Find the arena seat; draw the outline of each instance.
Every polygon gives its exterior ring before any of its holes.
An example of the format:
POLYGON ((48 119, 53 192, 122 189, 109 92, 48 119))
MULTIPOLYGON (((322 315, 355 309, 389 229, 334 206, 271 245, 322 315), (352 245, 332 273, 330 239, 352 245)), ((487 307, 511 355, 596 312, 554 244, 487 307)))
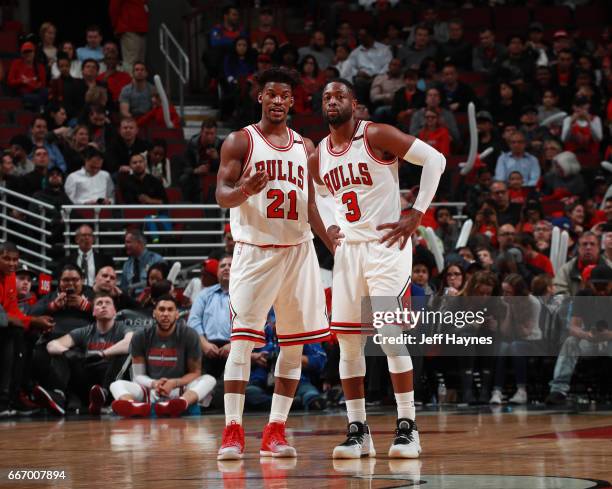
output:
POLYGON ((174 204, 179 203, 183 201, 183 197, 182 192, 179 187, 169 187, 165 189, 169 204, 174 204))
MULTIPOLYGON (((517 7, 497 6, 493 8, 493 13, 495 25, 498 30, 501 29, 522 32, 529 23, 530 19, 529 10, 525 7, 517 7)), ((504 39, 498 36, 498 42, 504 42, 504 39)))
POLYGON ((25 111, 19 111, 15 113, 15 123, 23 127, 29 126, 31 124, 35 114, 31 112, 25 111))
POLYGON ((0 100, 0 111, 14 111, 23 110, 23 105, 21 99, 17 98, 2 97, 0 100))
POLYGON ((22 126, 18 126, 10 125, 12 126, 4 125, 0 130, 0 145, 5 146, 7 145, 12 137, 23 134, 28 130, 22 126))
POLYGON ((536 6, 533 11, 533 20, 541 23, 548 28, 567 28, 568 25, 571 25, 571 13, 569 8, 564 6, 536 6))
POLYGON ((585 5, 581 6, 577 6, 574 15, 574 20, 576 25, 581 28, 585 26, 602 26, 606 25, 608 17, 605 7, 601 5, 585 5))
POLYGON ((492 12, 490 7, 475 7, 474 8, 464 9, 459 9, 456 16, 462 20, 466 29, 475 29, 477 31, 485 27, 492 27, 492 12))
POLYGON ((18 41, 18 33, 14 31, 6 30, 3 29, 0 33, 0 53, 8 53, 12 54, 18 52, 19 48, 18 41))

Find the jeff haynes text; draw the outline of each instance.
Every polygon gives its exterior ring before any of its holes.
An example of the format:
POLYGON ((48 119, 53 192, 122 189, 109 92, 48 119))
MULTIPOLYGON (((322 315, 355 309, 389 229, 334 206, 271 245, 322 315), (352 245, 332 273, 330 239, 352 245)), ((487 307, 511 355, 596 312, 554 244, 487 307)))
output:
POLYGON ((460 346, 481 345, 489 345, 493 344, 493 338, 490 336, 465 336, 452 333, 438 334, 429 335, 421 334, 420 338, 415 336, 401 334, 395 335, 385 335, 381 333, 376 333, 373 337, 374 344, 382 345, 386 344, 393 345, 401 344, 412 345, 456 345, 460 346))

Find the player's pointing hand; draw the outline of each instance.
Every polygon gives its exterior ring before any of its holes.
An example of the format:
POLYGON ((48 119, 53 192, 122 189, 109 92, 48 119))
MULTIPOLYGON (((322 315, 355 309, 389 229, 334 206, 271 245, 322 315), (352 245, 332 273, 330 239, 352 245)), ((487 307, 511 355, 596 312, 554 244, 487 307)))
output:
POLYGON ((252 167, 253 166, 249 166, 245 171, 239 183, 239 187, 243 193, 249 196, 254 195, 262 191, 266 186, 269 180, 267 172, 263 171, 258 171, 251 175, 252 167))
POLYGON ((398 240, 400 244, 400 249, 404 249, 410 237, 416 230, 420 224, 422 219, 423 213, 414 209, 410 209, 406 214, 401 217, 399 221, 392 223, 386 223, 377 226, 377 230, 390 229, 380 240, 381 243, 387 243, 387 247, 392 247, 398 240))

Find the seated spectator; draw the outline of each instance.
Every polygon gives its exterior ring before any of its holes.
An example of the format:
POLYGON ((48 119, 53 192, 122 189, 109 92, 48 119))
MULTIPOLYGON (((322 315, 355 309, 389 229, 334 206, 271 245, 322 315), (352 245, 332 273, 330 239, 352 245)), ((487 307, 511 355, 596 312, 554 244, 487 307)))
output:
POLYGON ((124 325, 115 323, 116 311, 112 298, 109 294, 101 292, 95 295, 92 303, 94 322, 86 326, 75 329, 61 337, 50 341, 46 347, 51 359, 45 383, 36 387, 33 392, 36 399, 51 412, 62 416, 66 414, 66 394, 69 390, 80 398, 82 405, 88 404, 89 414, 100 415, 102 408, 110 403, 109 387, 119 374, 127 357, 133 332, 128 330, 124 325))
POLYGON ((444 252, 450 252, 454 250, 460 231, 456 221, 452 219, 451 210, 449 207, 443 206, 437 206, 434 215, 437 226, 433 232, 439 237, 442 242, 444 252))
MULTIPOLYGON (((394 57, 397 57, 398 51, 404 45, 404 40, 402 36, 402 26, 397 22, 392 21, 386 24, 384 31, 386 36, 380 41, 385 45, 389 47, 394 57)), ((401 60, 400 65, 401 67, 401 60)))
POLYGON ((596 115, 590 114, 590 104, 585 98, 576 98, 573 104, 573 114, 563 119, 563 125, 561 135, 561 139, 564 143, 564 149, 576 153, 587 153, 596 156, 599 154, 599 147, 603 136, 601 119, 596 115))
POLYGON ((217 135, 217 123, 213 120, 204 120, 201 125, 199 134, 192 136, 187 145, 187 149, 185 155, 185 166, 180 181, 183 188, 183 192, 188 201, 194 202, 198 202, 202 201, 207 202, 212 198, 212 189, 209 183, 210 178, 215 179, 219 166, 222 141, 217 135))
POLYGON ((453 19, 448 22, 448 32, 449 38, 447 42, 441 44, 439 48, 438 55, 442 62, 449 63, 462 70, 468 71, 472 69, 472 46, 465 40, 464 36, 463 21, 460 19, 453 19))
MULTIPOLYGON (((425 7, 421 14, 421 23, 416 25, 427 28, 431 36, 431 41, 439 44, 447 42, 449 38, 448 25, 446 21, 439 20, 438 13, 439 13, 437 8, 429 7, 425 7)), ((416 33, 416 26, 415 28, 411 29, 409 34, 408 43, 412 43, 415 41, 416 33)))
POLYGON ((115 198, 114 193, 114 185, 111 177, 109 173, 102 169, 104 161, 104 155, 94 147, 90 146, 84 152, 84 164, 81 169, 69 175, 66 180, 65 189, 67 195, 74 204, 85 204, 89 205, 98 204, 108 205, 113 203, 115 198))
POLYGON ((362 28, 358 30, 359 45, 351 53, 348 58, 352 65, 354 73, 353 81, 358 100, 365 103, 369 98, 370 86, 375 76, 386 73, 392 58, 392 54, 389 47, 376 41, 372 33, 367 28, 362 28))
POLYGON ((15 174, 15 166, 11 154, 7 152, 3 152, 1 155, 0 174, 0 187, 6 187, 4 188, 14 189, 18 187, 18 178, 15 174))
POLYGON ((440 123, 438 111, 426 109, 424 115, 425 123, 423 128, 418 134, 418 138, 430 145, 440 152, 447 158, 450 154, 450 135, 448 129, 440 123))
POLYGON ((516 92, 515 88, 509 82, 503 81, 493 88, 493 93, 491 97, 490 107, 490 111, 498 125, 502 127, 506 127, 510 125, 518 126, 522 99, 516 92))
POLYGON ((193 278, 188 284, 183 293, 184 296, 189 298, 192 303, 194 303, 198 295, 202 289, 213 286, 219 282, 217 277, 218 273, 219 261, 213 258, 208 258, 202 262, 201 274, 199 278, 193 278))
POLYGON ((524 134, 517 130, 512 136, 510 140, 510 151, 499 156, 496 166, 495 175, 495 179, 501 181, 507 181, 509 176, 512 171, 519 171, 523 177, 525 182, 524 185, 528 187, 534 187, 540 177, 540 166, 538 160, 532 155, 525 151, 526 141, 524 134))
POLYGON ((495 371, 495 379, 490 404, 502 404, 502 392, 505 381, 507 355, 512 357, 513 367, 516 380, 517 389, 515 393, 508 401, 512 404, 526 404, 528 400, 526 387, 527 383, 527 366, 528 356, 537 354, 538 350, 534 342, 542 338, 542 332, 539 325, 540 309, 540 302, 529 293, 529 288, 521 276, 517 274, 510 274, 502 281, 502 290, 506 305, 506 315, 500 326, 501 337, 500 348, 495 371))
POLYGON ((126 118, 121 120, 119 127, 119 136, 107 150, 107 156, 105 159, 105 168, 110 174, 114 175, 118 172, 127 174, 130 170, 129 163, 132 156, 136 154, 143 154, 149 149, 149 145, 145 140, 138 138, 138 126, 136 122, 133 118, 126 118))
POLYGON ((167 148, 166 141, 162 139, 154 139, 151 144, 151 148, 146 152, 146 162, 147 160, 146 170, 148 173, 162 181, 164 188, 169 188, 172 184, 172 174, 170 161, 167 157, 167 148))
POLYGON ((224 230, 223 239, 224 243, 223 247, 217 248, 212 251, 208 257, 213 258, 220 260, 224 255, 228 255, 233 256, 234 249, 235 245, 231 231, 230 223, 226 223, 224 230))
POLYGON ((325 83, 324 73, 320 70, 316 60, 313 55, 305 55, 300 62, 299 71, 301 84, 294 90, 295 103, 294 108, 297 113, 312 113, 315 108, 320 105, 320 94, 325 83))
POLYGON ((335 55, 330 66, 334 67, 338 70, 340 79, 341 77, 348 80, 352 80, 355 74, 353 63, 349 58, 351 51, 349 47, 343 44, 338 44, 335 49, 335 55))
POLYGON ((99 62, 102 61, 104 56, 101 44, 102 42, 102 33, 100 28, 94 24, 86 28, 86 45, 77 49, 76 52, 77 58, 81 61, 88 59, 93 59, 99 62))
POLYGON ((30 138, 24 135, 16 135, 18 136, 13 136, 9 142, 10 148, 10 153, 13 159, 14 167, 14 175, 18 177, 26 174, 30 172, 34 169, 34 165, 27 155, 31 154, 33 145, 30 138))
POLYGON ((604 298, 612 296, 612 270, 606 264, 598 264, 592 271, 589 279, 586 283, 586 290, 581 290, 571 309, 571 316, 569 328, 569 336, 565 339, 558 356, 555 366, 553 379, 550 383, 550 392, 545 403, 556 405, 565 404, 570 390, 571 381, 579 356, 586 356, 603 355, 612 356, 612 331, 607 326, 606 320, 608 320, 601 305, 604 298))
POLYGON ((298 53, 300 62, 308 55, 312 56, 316 59, 319 69, 323 70, 332 63, 334 56, 333 51, 327 46, 325 33, 320 30, 314 30, 310 39, 310 44, 307 46, 299 48, 298 53))
POLYGON ((353 28, 350 22, 346 21, 341 21, 338 25, 336 32, 336 37, 332 44, 332 47, 342 45, 346 46, 349 52, 357 46, 357 41, 354 32, 353 28))
POLYGON ((97 105, 92 105, 87 108, 86 114, 86 124, 90 133, 90 140, 100 151, 105 152, 111 149, 116 138, 115 130, 107 118, 104 107, 97 105))
POLYGON ((56 79, 61 76, 61 72, 59 68, 59 59, 65 56, 68 61, 69 69, 68 67, 67 73, 73 78, 82 78, 82 71, 81 62, 76 56, 74 45, 69 41, 64 41, 61 45, 61 52, 57 54, 57 59, 51 68, 52 79, 56 79))
POLYGON ((419 286, 423 289, 426 296, 430 296, 435 294, 435 290, 433 288, 430 284, 431 271, 427 263, 423 260, 415 259, 412 268, 412 282, 419 286))
POLYGON ((140 307, 139 303, 128 295, 117 286, 117 275, 112 265, 109 265, 100 267, 96 275, 93 290, 95 294, 104 293, 109 294, 112 298, 114 303, 115 309, 119 311, 126 309, 136 310, 140 307))
POLYGON ((15 272, 19 261, 19 251, 15 244, 5 240, 0 246, 0 305, 6 322, 0 330, 0 369, 2 373, 0 377, 0 418, 14 415, 16 411, 22 414, 30 414, 31 410, 19 399, 19 390, 22 385, 22 375, 24 367, 23 349, 24 335, 30 331, 47 331, 54 327, 52 318, 48 316, 35 317, 23 313, 19 307, 15 272))
POLYGON ((238 37, 235 41, 232 50, 224 57, 223 64, 223 76, 220 80, 221 88, 221 109, 222 113, 221 117, 225 119, 233 115, 245 90, 247 79, 255 70, 257 52, 249 47, 249 43, 247 37, 238 37))
POLYGON ((42 147, 36 147, 33 152, 33 159, 34 169, 30 172, 20 178, 18 183, 21 193, 34 195, 33 194, 43 189, 47 182, 47 175, 50 165, 49 155, 46 148, 42 147))
POLYGON ((404 67, 414 69, 419 69, 424 59, 430 57, 435 58, 437 54, 437 50, 435 44, 430 40, 431 33, 430 29, 424 24, 419 24, 413 28, 414 36, 413 40, 408 39, 405 45, 399 49, 398 55, 404 67))
POLYGON ((67 168, 63 155, 56 144, 48 140, 49 133, 46 119, 42 115, 38 115, 33 118, 31 125, 31 138, 33 145, 33 151, 35 152, 37 148, 42 147, 46 149, 50 163, 50 167, 59 167, 64 173, 67 168))
POLYGON ((97 80, 105 83, 111 96, 113 103, 117 105, 116 110, 118 110, 119 97, 123 88, 131 83, 132 79, 128 73, 118 70, 119 58, 117 53, 111 50, 105 54, 104 58, 105 70, 97 76, 97 80))
POLYGON ((201 375, 202 353, 197 333, 183 323, 177 323, 179 314, 176 302, 170 295, 159 297, 153 313, 156 325, 152 328, 140 329, 135 333, 130 346, 130 353, 132 357, 132 374, 133 382, 121 380, 112 383, 110 389, 115 399, 112 404, 113 411, 122 417, 149 416, 151 409, 148 400, 155 401, 155 413, 159 416, 178 416, 186 411, 192 405, 206 401, 217 381, 211 375, 201 375), (160 355, 167 359, 161 366, 158 359, 160 355))
POLYGON ((578 200, 572 200, 567 204, 565 206, 564 211, 564 215, 560 217, 555 217, 552 221, 553 225, 573 232, 579 235, 585 231, 587 225, 590 221, 590 213, 588 216, 584 204, 578 200))
POLYGON ((94 250, 94 231, 91 225, 85 224, 80 225, 75 234, 75 239, 78 249, 63 259, 59 265, 60 271, 66 263, 78 266, 82 270, 83 284, 89 286, 93 286, 98 272, 103 267, 113 266, 113 259, 109 256, 101 252, 94 250))
POLYGON ((494 171, 497 160, 502 150, 502 143, 496 130, 495 129, 493 118, 489 111, 480 111, 476 113, 476 119, 478 135, 478 153, 481 153, 491 147, 493 150, 491 154, 480 160, 492 171, 494 171))
MULTIPOLYGON (((272 64, 276 65, 280 64, 281 60, 281 54, 282 52, 279 48, 278 42, 275 36, 269 35, 264 38, 262 44, 260 54, 263 55, 268 56, 272 64)), ((283 48, 284 49, 289 46, 287 43, 283 48)), ((298 57, 296 49, 296 61, 298 57)))
POLYGON ((154 89, 153 85, 147 81, 148 73, 146 65, 142 62, 136 62, 133 67, 132 82, 122 88, 119 97, 119 106, 121 117, 128 118, 138 117, 147 113, 152 107, 151 97, 154 89))
POLYGON ((426 57, 421 63, 418 69, 418 75, 417 88, 421 91, 425 92, 430 88, 437 87, 441 81, 441 79, 437 63, 433 57, 426 57))
POLYGON ((526 201, 529 189, 524 187, 524 180, 521 173, 516 170, 509 173, 507 182, 509 198, 511 203, 523 205, 526 201))
POLYGON ((198 293, 193 302, 188 321, 189 327, 196 331, 199 337, 203 355, 202 369, 217 379, 222 376, 230 348, 230 341, 231 329, 230 317, 227 313, 230 307, 229 302, 229 290, 230 272, 232 260, 232 256, 224 256, 218 263, 216 279, 219 283, 204 288, 198 293))
POLYGON ((50 70, 57 58, 58 50, 55 44, 56 40, 57 28, 52 22, 43 22, 39 29, 39 33, 40 43, 38 44, 37 55, 41 63, 45 66, 47 70, 50 70))
POLYGON ((413 113, 417 109, 425 104, 425 96, 423 92, 417 89, 417 84, 418 76, 415 70, 409 69, 404 72, 403 80, 404 86, 394 93, 391 110, 393 122, 397 124, 404 132, 409 132, 410 121, 413 113))
POLYGON ((84 152, 90 145, 90 137, 89 128, 85 125, 76 125, 69 136, 62 141, 61 150, 64 155, 67 166, 67 173, 69 174, 81 168, 84 163, 84 152))
POLYGON ((204 62, 208 73, 211 78, 218 78, 223 64, 224 56, 229 52, 236 38, 241 36, 246 38, 247 34, 245 29, 241 24, 240 13, 239 9, 232 4, 223 8, 223 18, 222 23, 214 25, 208 34, 208 50, 204 58, 204 62))
MULTIPOLYGON (((87 104, 92 105, 92 94, 98 92, 97 88, 104 88, 103 94, 106 95, 106 85, 103 81, 98 81, 99 67, 98 61, 91 59, 87 59, 82 62, 82 79, 77 79, 69 85, 64 84, 64 102, 68 108, 69 116, 71 119, 79 116, 83 111, 87 104)), ((109 109, 112 108, 109 103, 108 96, 105 97, 107 98, 96 103, 109 109)))
POLYGON ((552 67, 552 81, 558 92, 559 96, 560 106, 565 110, 569 110, 572 101, 574 97, 576 80, 574 58, 572 51, 566 48, 559 51, 556 55, 556 61, 552 67))
POLYGON ((442 97, 450 110, 454 112, 466 112, 469 102, 477 102, 475 93, 470 86, 458 80, 458 75, 457 66, 447 62, 442 69, 442 83, 438 86, 442 97))
POLYGON ((586 231, 578 238, 578 251, 577 255, 562 266, 556 273, 554 280, 555 293, 563 295, 575 296, 580 289, 581 283, 581 273, 588 265, 606 265, 605 260, 600 255, 600 241, 597 235, 590 231, 586 231))
POLYGON ((541 154, 544 141, 552 137, 549 131, 545 126, 541 126, 538 121, 538 109, 534 106, 529 105, 522 108, 520 120, 521 124, 519 129, 525 136, 527 144, 527 151, 537 156, 541 154))
POLYGON ((275 28, 273 10, 270 8, 262 8, 259 12, 259 19, 256 28, 251 31, 251 47, 258 50, 261 50, 264 38, 267 36, 274 36, 277 40, 279 45, 285 45, 288 41, 287 37, 283 30, 276 27, 275 28))
MULTIPOLYGON (((56 167, 48 170, 46 185, 40 190, 33 193, 32 197, 37 200, 54 206, 54 210, 46 209, 45 216, 53 221, 47 225, 47 229, 53 234, 47 238, 48 243, 56 245, 63 243, 63 237, 64 227, 62 213, 62 206, 67 205, 71 205, 72 203, 64 190, 64 175, 60 168, 56 167)), ((40 212, 40 207, 36 204, 31 203, 29 208, 31 212, 37 213, 40 212)))
POLYGON ((554 270, 550 259, 545 255, 539 252, 536 240, 530 233, 520 233, 516 239, 516 243, 520 248, 523 253, 523 257, 525 265, 530 268, 535 275, 547 274, 551 277, 554 277, 554 270))
POLYGON ((135 297, 142 292, 146 283, 147 271, 150 266, 163 260, 162 256, 156 253, 146 249, 146 239, 143 233, 138 230, 128 230, 125 235, 125 249, 128 257, 123 266, 120 284, 120 288, 128 293, 129 296, 135 297))
POLYGON ((37 275, 24 264, 21 264, 17 269, 15 273, 17 298, 19 309, 26 315, 30 314, 33 305, 36 303, 38 299, 36 295, 32 290, 34 281, 37 275))
POLYGON ((505 57, 507 52, 504 45, 496 42, 494 33, 492 29, 488 27, 484 27, 479 32, 479 44, 473 48, 472 55, 472 67, 474 71, 479 72, 488 73, 492 71, 495 65, 499 63, 501 59, 505 57))
POLYGON ((552 164, 549 171, 543 177, 542 193, 546 195, 557 195, 560 197, 564 195, 574 195, 581 196, 585 194, 587 187, 581 173, 581 166, 575 154, 569 151, 565 151, 556 155, 552 160, 552 164))
POLYGON ((138 304, 140 308, 154 310, 154 300, 151 291, 156 283, 166 280, 169 270, 167 263, 163 261, 161 262, 155 263, 148 268, 146 279, 146 286, 139 296, 135 299, 138 304))
MULTIPOLYGON (((299 54, 297 48, 291 44, 287 44, 280 49, 278 56, 280 60, 279 65, 282 69, 283 68, 290 70, 298 70, 298 64, 299 54)), ((271 59, 274 61, 274 58, 271 59)))
MULTIPOLYGON (((139 128, 156 127, 167 127, 162 105, 161 98, 155 88, 153 89, 151 98, 152 108, 147 113, 137 118, 136 122, 139 128)), ((168 106, 171 122, 174 128, 182 128, 181 120, 174 105, 169 102, 168 106)))
POLYGON ((410 134, 416 135, 422 130, 425 125, 425 114, 427 110, 437 112, 441 121, 448 130, 453 142, 460 143, 461 140, 455 117, 451 111, 441 107, 441 96, 440 91, 436 88, 431 88, 426 91, 425 107, 413 113, 410 124, 410 134))
POLYGON ((491 199, 495 207, 495 210, 497 214, 497 223, 501 226, 505 224, 517 225, 520 220, 521 205, 511 203, 509 197, 508 189, 506 183, 503 181, 495 180, 490 186, 491 199))
POLYGON ((550 254, 550 247, 552 235, 552 231, 553 225, 548 221, 544 220, 540 220, 535 224, 533 231, 533 235, 536 242, 536 249, 541 253, 547 256, 551 255, 550 254))
POLYGON ((45 115, 47 121, 48 129, 54 136, 60 140, 60 147, 63 140, 68 137, 71 131, 70 127, 68 127, 67 113, 64 105, 59 103, 49 103, 46 108, 45 115))
POLYGON ((548 47, 544 40, 544 30, 543 25, 539 22, 532 22, 529 26, 526 47, 533 52, 536 62, 536 66, 547 66, 549 62, 547 53, 548 47))
POLYGON ((464 286, 466 281, 465 277, 465 273, 462 267, 457 263, 451 263, 445 267, 440 274, 440 286, 438 289, 437 295, 451 296, 452 297, 457 296, 464 286))
POLYGON ((370 88, 370 101, 376 108, 374 111, 374 120, 378 122, 392 122, 391 115, 392 102, 397 91, 404 88, 404 82, 401 67, 401 62, 398 58, 394 58, 390 61, 387 72, 388 73, 377 75, 374 79, 370 88))
POLYGON ((468 215, 473 216, 476 212, 486 200, 491 198, 490 188, 493 181, 492 174, 488 167, 482 166, 476 170, 476 183, 468 186, 466 197, 466 211, 468 215))
POLYGON ((124 174, 119 177, 119 186, 123 199, 126 204, 141 204, 154 206, 168 203, 167 197, 162 181, 147 172, 146 161, 145 157, 141 154, 132 154, 129 162, 130 174, 124 174))
POLYGON ((506 79, 510 79, 517 88, 522 87, 531 82, 533 78, 535 67, 535 60, 531 52, 527 51, 524 38, 521 35, 513 34, 508 37, 507 51, 506 56, 501 59, 496 65, 492 74, 499 80, 506 79))
POLYGON ((48 93, 46 88, 47 82, 45 65, 35 60, 35 45, 29 41, 22 44, 20 49, 21 53, 21 58, 12 61, 9 70, 7 78, 7 85, 23 98, 24 104, 27 107, 39 111, 46 103, 48 93))

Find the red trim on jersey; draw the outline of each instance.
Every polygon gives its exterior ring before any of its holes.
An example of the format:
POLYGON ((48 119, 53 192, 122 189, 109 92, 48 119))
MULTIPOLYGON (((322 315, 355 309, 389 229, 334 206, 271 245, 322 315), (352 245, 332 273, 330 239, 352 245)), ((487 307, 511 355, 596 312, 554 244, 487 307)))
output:
POLYGON ((241 171, 240 176, 241 177, 245 171, 247 167, 250 162, 250 159, 252 155, 254 145, 253 138, 250 132, 245 128, 240 129, 245 132, 247 132, 246 133, 248 137, 248 147, 247 156, 244 160, 241 171))
POLYGON ((391 165, 397 162, 398 158, 396 157, 392 160, 382 160, 375 156, 374 152, 370 146, 368 142, 367 135, 367 130, 371 122, 367 122, 365 126, 363 135, 364 135, 364 144, 366 151, 371 158, 378 163, 386 166, 391 165))
POLYGON ((245 333, 250 333, 255 334, 262 337, 266 337, 264 331, 251 329, 249 328, 234 328, 231 333, 232 334, 244 332, 245 333))
POLYGON ((348 152, 352 144, 354 138, 361 124, 361 121, 359 120, 356 125, 354 130, 350 138, 349 144, 348 145, 346 149, 339 153, 334 152, 332 148, 331 147, 331 134, 328 136, 327 141, 327 149, 330 154, 331 155, 336 157, 341 156, 348 152))
POLYGON ((328 334, 322 337, 318 338, 299 340, 291 341, 287 342, 279 343, 279 346, 292 346, 296 345, 305 344, 315 343, 329 341, 331 338, 331 333, 328 333, 328 334))
POLYGON ((325 328, 323 329, 300 333, 283 335, 277 333, 277 337, 279 340, 284 339, 289 339, 303 337, 307 337, 312 336, 319 335, 326 332, 329 334, 329 328, 325 328))
POLYGON ((250 341, 257 343, 266 344, 266 343, 265 339, 262 339, 250 336, 244 335, 236 335, 230 337, 230 341, 235 341, 239 340, 250 341))
POLYGON ((287 146, 283 147, 279 147, 270 142, 262 132, 257 126, 258 125, 254 124, 252 126, 262 138, 267 145, 274 149, 278 151, 284 152, 290 150, 293 145, 294 141, 293 135, 293 131, 287 127, 289 139, 287 146))

